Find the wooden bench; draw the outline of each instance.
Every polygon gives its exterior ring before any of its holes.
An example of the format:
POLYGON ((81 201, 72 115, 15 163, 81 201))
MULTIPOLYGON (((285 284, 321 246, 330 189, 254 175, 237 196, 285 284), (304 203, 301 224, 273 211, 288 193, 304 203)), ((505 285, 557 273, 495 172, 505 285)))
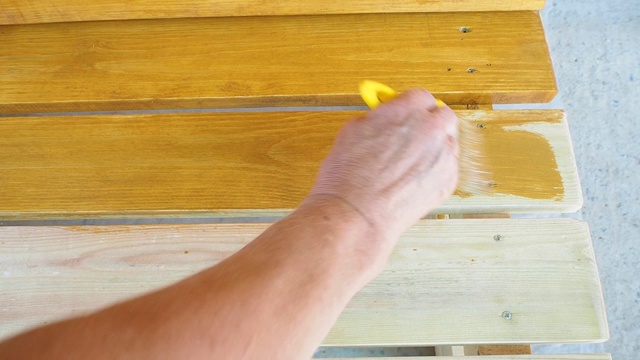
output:
POLYGON ((120 0, 0 2, 0 225, 0 338, 68 316, 91 311, 176 281, 225 259, 298 204, 310 188, 321 160, 326 155, 341 124, 366 110, 356 90, 360 79, 377 79, 401 91, 416 86, 425 87, 456 109, 459 118, 477 123, 487 140, 488 165, 493 175, 490 195, 458 193, 429 217, 408 231, 395 250, 387 270, 354 298, 322 345, 330 347, 433 346, 436 354, 453 358, 506 354, 515 359, 610 359, 609 354, 532 356, 528 344, 606 341, 608 328, 588 226, 583 222, 566 218, 514 219, 507 214, 534 213, 569 213, 581 209, 582 197, 567 122, 561 110, 493 110, 492 103, 549 102, 558 91, 539 13, 545 1, 410 1, 301 1, 297 2, 245 0, 209 1, 139 1, 132 4, 120 0))

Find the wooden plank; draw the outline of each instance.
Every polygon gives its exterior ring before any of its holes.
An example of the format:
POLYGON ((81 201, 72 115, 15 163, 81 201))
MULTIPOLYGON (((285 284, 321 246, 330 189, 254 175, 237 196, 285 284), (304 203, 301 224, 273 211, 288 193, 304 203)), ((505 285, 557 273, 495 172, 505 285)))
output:
POLYGON ((345 105, 365 105, 357 92, 357 83, 365 78, 379 80, 400 91, 417 86, 427 87, 448 104, 470 104, 544 102, 551 100, 557 91, 552 67, 539 14, 533 11, 517 12, 339 15, 323 16, 213 18, 68 23, 0 27, 0 113, 234 107, 345 105))
POLYGON ((436 356, 458 356, 481 355, 507 355, 528 354, 532 353, 530 345, 442 345, 438 346, 435 346, 435 350, 436 356))
POLYGON ((79 0, 0 0, 0 25, 13 24, 84 21, 168 18, 218 17, 229 16, 298 15, 329 14, 376 13, 433 12, 541 10, 544 6, 546 0, 512 0, 508 1, 492 0, 395 0, 391 2, 384 0, 354 0, 350 1, 328 0, 319 1, 315 0, 290 1, 282 0, 263 1, 259 0, 230 0, 213 2, 205 0, 192 0, 188 1, 166 0, 157 1, 147 0, 128 1, 118 0, 94 0, 89 3, 79 0))
POLYGON ((580 209, 583 201, 568 128, 563 112, 554 110, 533 111, 529 110, 512 112, 490 111, 459 111, 458 116, 465 121, 471 121, 483 128, 485 145, 483 151, 486 156, 489 171, 492 175, 491 185, 496 193, 488 194, 465 194, 458 192, 446 203, 438 209, 438 213, 454 214, 463 214, 467 218, 475 217, 470 213, 493 214, 503 218, 507 213, 530 212, 573 212, 580 209))
POLYGON ((472 346, 473 350, 473 354, 480 355, 503 355, 510 354, 508 355, 517 354, 531 354, 531 345, 482 345, 480 346, 472 346))
POLYGON ((449 217, 452 219, 473 219, 494 218, 511 218, 510 214, 506 213, 480 213, 478 214, 454 214, 449 217))
MULTIPOLYGON (((570 219, 488 219, 484 220, 425 220, 406 232, 391 257, 386 271, 354 297, 324 342, 325 346, 412 346, 457 344, 554 343, 602 341, 607 339, 608 332, 597 269, 586 223, 570 219), (499 233, 504 239, 498 242, 493 239, 499 233), (510 312, 510 319, 505 319, 504 312, 510 312)), ((232 254, 264 230, 268 224, 218 224, 212 225, 99 226, 75 227, 0 227, 2 277, 0 336, 6 336, 32 326, 97 309, 103 306, 171 283, 212 265, 232 254)))
MULTIPOLYGON (((34 219, 115 218, 125 217, 270 216, 282 215, 297 207, 312 187, 318 167, 332 145, 335 135, 344 122, 362 112, 200 113, 140 115, 4 118, 0 122, 0 220, 34 219)), ((459 117, 483 124, 488 168, 493 174, 492 183, 488 185, 494 193, 484 194, 457 193, 446 204, 435 210, 434 214, 517 212, 573 212, 581 207, 582 197, 566 121, 561 111, 506 111, 457 111, 459 117)))
POLYGON ((460 104, 448 104, 449 107, 454 110, 493 110, 493 105, 491 104, 481 104, 483 105, 475 104, 468 104, 464 105, 460 104))

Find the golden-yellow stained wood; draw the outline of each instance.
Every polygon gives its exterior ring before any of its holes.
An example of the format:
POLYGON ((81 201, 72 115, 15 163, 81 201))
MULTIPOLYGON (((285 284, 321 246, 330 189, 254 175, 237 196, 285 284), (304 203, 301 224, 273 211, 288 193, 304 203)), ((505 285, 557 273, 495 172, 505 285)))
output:
POLYGON ((473 353, 479 355, 502 355, 525 354, 531 354, 531 345, 483 345, 481 346, 472 346, 473 353))
MULTIPOLYGON (((0 219, 46 219, 100 217, 151 217, 231 215, 240 216, 272 215, 275 211, 296 208, 311 188, 321 161, 327 155, 341 124, 363 112, 269 112, 265 113, 196 113, 140 115, 109 115, 66 117, 27 117, 3 118, 0 122, 0 219)), ((437 214, 516 212, 571 212, 581 208, 582 198, 567 125, 562 111, 461 111, 456 112, 461 118, 483 124, 487 146, 485 150, 488 168, 493 174, 490 194, 458 194, 433 212, 437 214)))
POLYGON ((379 80, 399 91, 418 86, 427 88, 448 104, 543 102, 551 100, 556 93, 554 74, 539 15, 535 11, 458 13, 333 15, 329 16, 251 17, 88 22, 0 27, 0 113, 15 113, 100 110, 319 105, 364 105, 356 85, 363 79, 379 80))
POLYGON ((285 0, 264 1, 260 0, 218 0, 214 2, 203 0, 180 1, 176 0, 161 0, 157 1, 147 0, 126 1, 120 0, 95 0, 90 2, 79 0, 0 0, 0 25, 9 24, 107 20, 208 17, 231 16, 335 14, 366 13, 431 12, 488 11, 539 10, 544 7, 545 0, 397 0, 391 2, 384 0, 353 0, 349 1, 331 0, 299 0, 294 2, 285 0))
MULTIPOLYGON (((385 271, 355 296, 324 341, 326 346, 386 346, 497 343, 582 342, 607 340, 608 333, 598 274, 587 224, 571 219, 484 219, 480 220, 429 220, 421 222, 405 233, 393 253, 385 271)), ((0 260, 4 274, 2 279, 0 337, 37 325, 71 315, 77 315, 164 286, 215 264, 237 251, 265 229, 265 224, 212 224, 206 225, 100 226, 74 227, 0 227, 0 260)))

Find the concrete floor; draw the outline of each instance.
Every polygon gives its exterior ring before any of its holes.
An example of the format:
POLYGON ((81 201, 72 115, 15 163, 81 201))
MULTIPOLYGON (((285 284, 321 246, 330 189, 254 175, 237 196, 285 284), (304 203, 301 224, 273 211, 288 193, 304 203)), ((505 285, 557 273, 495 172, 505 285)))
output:
MULTIPOLYGON (((558 101, 566 111, 569 122, 584 195, 584 205, 581 215, 590 225, 606 303, 611 335, 610 342, 592 348, 612 353, 615 359, 637 359, 640 355, 640 257, 639 233, 640 228, 640 128, 638 124, 640 89, 640 0, 589 0, 575 1, 548 0, 542 15, 559 87, 558 101)), ((562 350, 581 350, 573 345, 562 350)))

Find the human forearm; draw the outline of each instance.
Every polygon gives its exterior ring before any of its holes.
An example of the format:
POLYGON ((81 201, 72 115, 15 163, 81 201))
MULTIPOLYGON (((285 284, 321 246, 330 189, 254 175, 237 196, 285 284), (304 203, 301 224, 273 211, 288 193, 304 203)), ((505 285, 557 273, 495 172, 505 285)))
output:
POLYGON ((309 358, 352 296, 382 269, 391 247, 387 239, 381 238, 363 218, 338 198, 320 195, 310 199, 291 215, 277 223, 240 251, 216 266, 160 291, 106 309, 95 314, 48 326, 15 338, 0 346, 0 354, 10 354, 15 357, 58 358, 205 358, 254 359, 260 358, 287 359, 309 358))
POLYGON ((91 315, 41 328, 0 344, 0 357, 17 358, 214 358, 237 359, 245 358, 298 359, 310 356, 354 294, 382 270, 392 248, 402 232, 427 212, 440 204, 453 192, 457 179, 457 119, 449 107, 439 108, 434 97, 424 90, 412 90, 362 117, 347 122, 322 166, 310 196, 292 215, 272 226, 250 244, 220 264, 165 289, 112 307, 91 315))
MULTIPOLYGON (((246 298, 251 311, 257 318, 249 319, 248 330, 237 331, 248 334, 257 333, 262 334, 252 346, 256 358, 264 357, 265 352, 279 359, 297 359, 310 357, 354 294, 383 269, 392 247, 388 239, 381 238, 363 218, 341 200, 333 197, 316 196, 287 218, 273 226, 229 261, 235 261, 231 271, 246 274, 239 282, 244 285, 240 288, 230 284, 237 293, 224 299, 246 298)), ((237 320, 245 321, 250 317, 244 309, 240 309, 237 320)), ((228 319, 231 324, 236 320, 228 319)))

